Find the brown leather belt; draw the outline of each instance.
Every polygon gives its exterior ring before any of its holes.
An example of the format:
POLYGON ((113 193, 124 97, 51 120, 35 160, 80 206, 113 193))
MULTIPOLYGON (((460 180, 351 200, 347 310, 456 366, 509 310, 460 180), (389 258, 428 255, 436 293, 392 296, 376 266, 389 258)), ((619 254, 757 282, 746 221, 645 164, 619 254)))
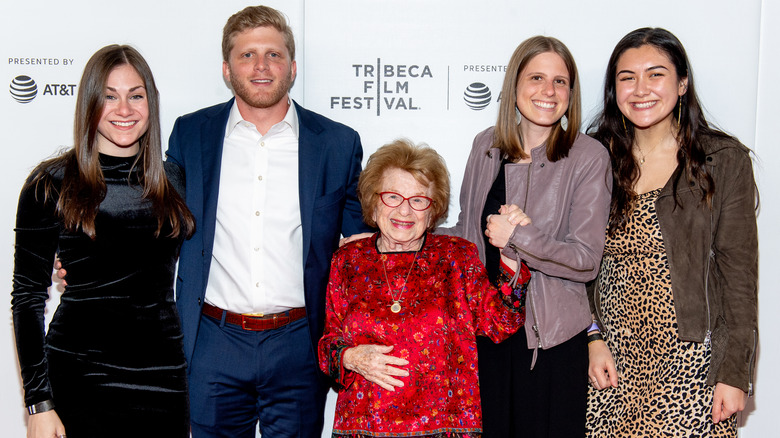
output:
POLYGON ((256 331, 260 331, 274 329, 282 327, 294 321, 304 318, 306 314, 305 308, 294 308, 286 312, 271 314, 260 316, 239 314, 224 310, 204 302, 202 313, 217 320, 222 320, 223 312, 226 312, 225 318, 225 322, 231 324, 235 325, 245 330, 256 331))

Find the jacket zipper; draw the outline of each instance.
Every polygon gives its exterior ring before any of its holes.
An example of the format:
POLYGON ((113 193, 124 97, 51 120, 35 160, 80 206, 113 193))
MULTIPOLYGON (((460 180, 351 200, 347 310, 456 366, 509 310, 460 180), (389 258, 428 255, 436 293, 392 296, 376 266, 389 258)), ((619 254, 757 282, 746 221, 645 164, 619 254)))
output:
POLYGON ((751 352, 749 364, 749 373, 748 377, 749 381, 748 390, 748 397, 751 397, 753 394, 753 374, 755 363, 755 354, 757 346, 757 333, 755 329, 753 331, 753 348, 751 352))
POLYGON ((530 370, 533 370, 538 356, 539 349, 543 348, 540 334, 538 324, 538 320, 536 314, 532 296, 529 292, 527 295, 527 301, 531 309, 534 320, 534 323, 532 327, 537 341, 537 345, 533 352, 530 370))
POLYGON ((531 172, 533 164, 533 162, 531 162, 528 167, 527 176, 526 187, 526 191, 522 208, 525 213, 526 207, 527 209, 528 196, 530 189, 531 172))
MULTIPOLYGON (((535 334, 537 342, 537 348, 542 348, 542 344, 538 326, 538 320, 536 316, 535 308, 533 304, 533 300, 530 293, 527 296, 527 301, 528 305, 531 309, 534 320, 534 324, 533 324, 532 328, 535 334)), ((510 245, 510 249, 511 247, 515 253, 516 259, 519 258, 519 253, 517 247, 513 245, 510 245)), ((518 271, 519 274, 519 268, 518 271)))
POLYGON ((708 248, 707 260, 704 280, 705 290, 705 297, 707 321, 707 328, 704 341, 705 346, 709 347, 711 342, 712 327, 711 322, 708 281, 710 269, 710 265, 711 261, 714 256, 714 253, 712 249, 713 221, 713 215, 710 211, 710 244, 708 248))
MULTIPOLYGON (((537 345, 537 349, 542 349, 542 343, 539 328, 539 324, 535 309, 534 302, 532 298, 532 294, 528 293, 528 299, 534 320, 532 328, 536 337, 537 345)), ((525 212, 527 208, 528 198, 530 190, 531 174, 533 162, 529 163, 527 172, 526 189, 522 210, 525 212)), ((518 257, 519 255, 519 249, 514 244, 510 244, 510 246, 515 252, 518 257)), ((532 370, 535 362, 537 352, 535 350, 531 368, 532 370)))
MULTIPOLYGON (((710 347, 711 342, 712 330, 711 316, 709 294, 709 284, 708 284, 711 260, 714 255, 712 248, 713 232, 713 213, 710 211, 710 234, 709 232, 710 240, 708 250, 705 272, 704 274, 705 299, 707 322, 707 328, 705 332, 704 345, 710 347)), ((664 196, 669 196, 668 194, 664 196)))
MULTIPOLYGON (((583 272, 589 271, 591 269, 576 269, 570 266, 554 261, 545 258, 534 254, 516 247, 514 244, 510 243, 509 246, 513 248, 515 252, 519 254, 521 252, 539 260, 541 260, 556 264, 576 271, 583 272)), ((527 208, 528 197, 530 192, 531 172, 533 166, 533 162, 530 162, 528 168, 526 186, 526 191, 523 203, 522 211, 523 209, 524 213, 527 208)))

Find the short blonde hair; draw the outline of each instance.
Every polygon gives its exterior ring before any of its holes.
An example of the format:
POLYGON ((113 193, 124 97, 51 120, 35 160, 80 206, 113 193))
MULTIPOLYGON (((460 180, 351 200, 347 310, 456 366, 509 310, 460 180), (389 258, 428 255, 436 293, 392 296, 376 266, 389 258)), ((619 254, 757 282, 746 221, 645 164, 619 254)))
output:
POLYGON ((373 214, 380 201, 378 193, 381 187, 385 174, 388 170, 397 169, 408 172, 421 184, 431 189, 433 202, 431 206, 431 221, 428 227, 428 231, 433 230, 439 223, 445 219, 449 207, 450 189, 449 174, 443 158, 434 150, 425 144, 415 145, 407 139, 399 139, 381 147, 374 153, 370 157, 365 168, 360 175, 357 192, 361 203, 363 218, 366 224, 373 227, 377 226, 373 214))
POLYGON ((281 33, 285 42, 291 61, 295 60, 295 44, 293 32, 287 21, 286 17, 278 10, 265 6, 249 6, 238 12, 229 18, 223 29, 222 49, 224 61, 229 61, 230 53, 234 45, 236 35, 247 30, 262 27, 272 27, 281 33))

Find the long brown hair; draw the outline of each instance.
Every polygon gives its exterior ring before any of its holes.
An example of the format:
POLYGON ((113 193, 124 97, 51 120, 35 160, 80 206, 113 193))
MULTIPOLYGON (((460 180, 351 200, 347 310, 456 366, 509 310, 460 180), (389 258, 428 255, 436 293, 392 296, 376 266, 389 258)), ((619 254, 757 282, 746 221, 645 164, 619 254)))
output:
POLYGON ((626 50, 649 45, 664 53, 675 67, 678 79, 687 78, 687 90, 680 98, 678 107, 674 109, 675 120, 679 120, 677 139, 679 146, 677 160, 682 170, 673 181, 673 192, 676 206, 682 207, 677 196, 677 188, 683 177, 690 184, 698 184, 702 189, 701 201, 711 208, 711 202, 715 189, 713 180, 706 167, 706 156, 702 143, 704 136, 730 137, 725 133, 710 126, 705 117, 697 95, 693 75, 687 55, 681 42, 670 31, 660 28, 640 28, 629 33, 616 45, 609 60, 605 77, 604 108, 590 130, 596 130, 592 135, 610 149, 614 184, 611 203, 608 233, 613 236, 616 231, 623 229, 633 211, 636 194, 633 188, 640 176, 640 170, 632 151, 635 135, 634 125, 621 112, 617 104, 616 91, 617 65, 619 59, 626 50))
POLYGON ((169 223, 172 228, 171 236, 176 237, 181 233, 188 238, 194 231, 194 219, 181 198, 165 175, 162 159, 159 96, 151 71, 147 63, 138 51, 128 45, 109 45, 97 51, 87 62, 78 89, 74 123, 74 147, 59 156, 43 162, 34 170, 31 184, 44 183, 46 199, 51 199, 55 190, 54 183, 48 176, 59 170, 64 173, 57 203, 57 212, 61 217, 65 228, 70 231, 80 230, 95 239, 95 220, 100 204, 106 196, 106 183, 100 166, 97 139, 98 125, 102 116, 108 77, 115 68, 129 64, 140 76, 146 89, 149 114, 148 129, 139 140, 139 152, 133 166, 141 166, 140 183, 143 188, 143 198, 151 201, 158 223, 156 237, 160 234, 164 224, 169 223))
POLYGON ((493 147, 499 149, 502 155, 512 160, 528 158, 523 148, 519 125, 516 118, 517 102, 517 84, 519 76, 530 61, 539 54, 551 52, 560 56, 566 65, 569 74, 571 88, 567 110, 564 115, 568 122, 565 130, 560 120, 555 124, 547 140, 547 156, 550 161, 556 161, 567 156, 570 149, 576 139, 581 123, 581 110, 579 81, 576 64, 572 55, 566 46, 556 38, 541 36, 534 36, 524 41, 516 48, 509 62, 503 84, 501 102, 495 130, 493 147))

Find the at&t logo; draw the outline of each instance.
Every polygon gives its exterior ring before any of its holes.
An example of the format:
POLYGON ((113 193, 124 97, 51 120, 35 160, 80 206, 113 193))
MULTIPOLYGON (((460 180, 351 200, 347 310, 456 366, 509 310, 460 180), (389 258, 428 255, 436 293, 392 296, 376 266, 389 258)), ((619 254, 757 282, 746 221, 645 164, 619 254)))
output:
POLYGON ((36 97, 38 90, 37 84, 35 82, 31 77, 24 75, 19 75, 13 79, 10 85, 10 93, 14 100, 20 103, 25 104, 31 102, 36 97))
MULTIPOLYGON (((19 75, 14 78, 10 85, 10 93, 13 99, 20 103, 24 104, 29 103, 35 99, 38 94, 39 88, 38 84, 30 77, 26 75, 19 75)), ((54 84, 45 84, 40 87, 43 89, 41 96, 75 96, 77 84, 64 84, 56 83, 54 84)))
POLYGON ((464 93, 464 100, 467 106, 473 110, 479 111, 484 109, 491 103, 492 94, 488 86, 480 82, 474 82, 467 87, 464 93))

